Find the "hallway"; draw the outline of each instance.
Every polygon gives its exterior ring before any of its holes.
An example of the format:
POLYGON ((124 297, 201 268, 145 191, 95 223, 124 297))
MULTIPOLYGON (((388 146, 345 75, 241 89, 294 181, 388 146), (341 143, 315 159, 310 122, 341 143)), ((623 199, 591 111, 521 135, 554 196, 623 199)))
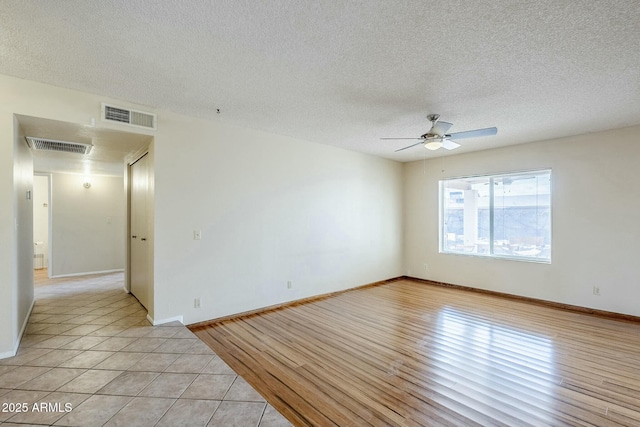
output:
POLYGON ((257 426, 262 427, 291 426, 288 422, 208 347, 179 322, 153 327, 146 319, 146 312, 134 297, 123 291, 124 278, 122 273, 51 279, 36 271, 35 303, 17 355, 0 361, 0 422, 1 426, 39 425, 82 426, 257 426))

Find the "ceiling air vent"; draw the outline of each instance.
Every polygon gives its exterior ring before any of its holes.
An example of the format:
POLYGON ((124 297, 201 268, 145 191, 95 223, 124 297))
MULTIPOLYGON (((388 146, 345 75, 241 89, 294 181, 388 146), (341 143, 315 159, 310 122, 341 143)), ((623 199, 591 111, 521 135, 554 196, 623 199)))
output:
POLYGON ((65 152, 70 153, 85 154, 89 154, 93 146, 89 144, 74 142, 62 141, 42 138, 30 137, 25 137, 32 150, 65 152))
POLYGON ((115 122, 148 129, 156 129, 156 115, 151 113, 109 105, 102 103, 102 120, 106 121, 115 122))

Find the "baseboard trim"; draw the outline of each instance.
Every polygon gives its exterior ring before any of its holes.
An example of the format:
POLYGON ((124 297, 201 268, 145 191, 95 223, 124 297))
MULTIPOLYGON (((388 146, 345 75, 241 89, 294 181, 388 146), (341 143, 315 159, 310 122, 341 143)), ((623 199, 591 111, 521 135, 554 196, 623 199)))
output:
POLYGON ((401 276, 400 280, 408 280, 424 284, 473 292, 514 300, 525 302, 532 304, 584 314, 588 314, 594 316, 637 323, 640 323, 640 316, 637 316, 597 309, 545 300, 529 297, 489 290, 435 281, 426 279, 416 278, 408 276, 401 276))
POLYGON ((114 270, 110 270, 94 271, 88 272, 74 273, 58 275, 53 275, 49 278, 61 278, 72 277, 90 275, 104 274, 120 272, 124 272, 124 269, 112 269, 114 270))
POLYGON ((204 327, 218 323, 239 318, 249 317, 265 313, 271 311, 294 306, 328 298, 347 292, 372 287, 378 286, 394 282, 403 279, 403 276, 370 283, 347 289, 313 296, 295 300, 260 308, 243 312, 217 318, 191 324, 185 325, 189 328, 195 328, 204 327))
POLYGON ((157 326, 160 325, 177 321, 183 324, 184 324, 182 315, 164 319, 156 320, 154 320, 148 313, 146 317, 146 318, 153 326, 157 326))
POLYGON ((25 331, 28 324, 29 319, 35 304, 35 297, 32 301, 30 308, 27 315, 24 320, 19 333, 18 338, 14 346, 13 350, 5 352, 0 353, 0 359, 8 358, 13 357, 17 354, 18 349, 25 331))
POLYGON ((226 321, 258 315, 271 311, 294 306, 332 297, 347 292, 386 284, 402 280, 406 280, 428 285, 451 288, 459 290, 479 293, 528 303, 537 305, 605 318, 636 323, 640 323, 640 316, 631 315, 579 306, 501 292, 465 286, 407 276, 401 276, 367 284, 343 290, 286 302, 217 318, 186 325, 190 329, 205 327, 226 321))

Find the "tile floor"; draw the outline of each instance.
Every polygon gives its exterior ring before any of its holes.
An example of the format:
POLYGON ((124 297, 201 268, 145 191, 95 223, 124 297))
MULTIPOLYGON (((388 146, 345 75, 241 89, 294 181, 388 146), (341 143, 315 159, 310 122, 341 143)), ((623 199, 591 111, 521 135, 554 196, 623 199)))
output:
POLYGON ((146 319, 146 311, 133 296, 123 292, 123 273, 36 281, 35 294, 36 301, 17 355, 0 361, 0 426, 46 425, 67 426, 234 426, 283 427, 292 425, 271 406, 250 386, 183 325, 177 322, 153 327, 146 319))

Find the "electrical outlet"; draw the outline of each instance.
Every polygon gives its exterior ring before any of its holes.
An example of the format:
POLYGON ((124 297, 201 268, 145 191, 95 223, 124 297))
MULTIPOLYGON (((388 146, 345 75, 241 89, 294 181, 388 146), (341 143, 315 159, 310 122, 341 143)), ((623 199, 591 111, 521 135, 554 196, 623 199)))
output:
POLYGON ((202 236, 202 234, 201 230, 194 230, 193 235, 194 240, 201 240, 202 236))
POLYGON ((424 263, 424 270, 428 270, 428 264, 426 263, 424 263))
POLYGON ((291 281, 287 281, 287 289, 292 289, 292 283, 291 281))
POLYGON ((194 299, 194 308, 200 308, 201 306, 201 304, 200 297, 198 297, 194 299))
POLYGON ((593 286, 593 294, 599 296, 600 296, 600 288, 597 286, 593 286))

